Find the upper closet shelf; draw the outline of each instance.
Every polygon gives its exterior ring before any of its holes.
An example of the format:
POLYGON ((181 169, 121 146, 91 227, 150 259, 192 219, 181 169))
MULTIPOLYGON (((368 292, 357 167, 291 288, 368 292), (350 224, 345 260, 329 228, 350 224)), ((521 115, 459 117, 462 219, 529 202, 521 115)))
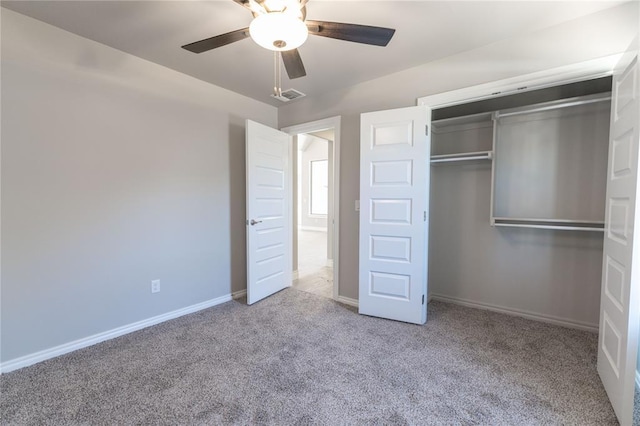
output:
POLYGON ((491 160, 493 156, 493 151, 481 151, 477 152, 468 152, 451 154, 437 155, 431 155, 431 163, 440 163, 457 162, 477 160, 491 160))
POLYGON ((486 113, 481 113, 443 119, 435 120, 432 121, 433 132, 437 134, 440 133, 445 133, 485 127, 493 127, 492 113, 486 113))
POLYGON ((511 116, 541 112, 585 105, 610 101, 611 97, 610 93, 602 93, 593 95, 565 99, 543 103, 531 106, 516 108, 500 111, 496 111, 494 117, 495 119, 511 116))

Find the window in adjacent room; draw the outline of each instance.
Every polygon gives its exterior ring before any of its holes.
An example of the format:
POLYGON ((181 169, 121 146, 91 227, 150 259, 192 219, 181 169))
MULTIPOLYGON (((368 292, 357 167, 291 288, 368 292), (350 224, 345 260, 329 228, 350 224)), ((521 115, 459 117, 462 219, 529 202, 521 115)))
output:
POLYGON ((310 187, 310 215, 327 215, 328 209, 328 160, 315 160, 310 162, 311 178, 310 187))

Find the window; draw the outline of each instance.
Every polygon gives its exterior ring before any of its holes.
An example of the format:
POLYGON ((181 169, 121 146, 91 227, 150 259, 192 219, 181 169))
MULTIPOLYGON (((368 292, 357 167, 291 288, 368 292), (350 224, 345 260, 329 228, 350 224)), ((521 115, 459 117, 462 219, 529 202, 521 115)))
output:
POLYGON ((327 215, 328 211, 328 160, 315 160, 310 162, 311 179, 310 182, 310 215, 327 215))

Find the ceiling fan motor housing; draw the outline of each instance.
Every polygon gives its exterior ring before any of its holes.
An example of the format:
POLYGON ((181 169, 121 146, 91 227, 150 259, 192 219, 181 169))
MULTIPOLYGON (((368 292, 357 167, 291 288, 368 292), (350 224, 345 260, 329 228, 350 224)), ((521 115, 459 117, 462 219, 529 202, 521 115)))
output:
POLYGON ((300 46, 306 41, 308 34, 307 26, 295 15, 284 12, 271 12, 257 17, 251 22, 249 29, 251 38, 259 45, 267 49, 277 51, 282 51, 294 49, 300 46))

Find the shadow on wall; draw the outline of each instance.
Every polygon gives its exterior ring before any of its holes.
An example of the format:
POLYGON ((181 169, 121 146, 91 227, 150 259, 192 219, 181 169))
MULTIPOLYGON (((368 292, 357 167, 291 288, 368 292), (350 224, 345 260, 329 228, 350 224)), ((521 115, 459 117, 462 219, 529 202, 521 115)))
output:
POLYGON ((231 265, 231 293, 246 290, 246 228, 245 224, 246 206, 246 173, 245 155, 246 151, 245 140, 245 120, 239 117, 231 116, 229 120, 229 164, 231 165, 229 173, 229 183, 230 187, 229 198, 230 214, 229 218, 231 265))

